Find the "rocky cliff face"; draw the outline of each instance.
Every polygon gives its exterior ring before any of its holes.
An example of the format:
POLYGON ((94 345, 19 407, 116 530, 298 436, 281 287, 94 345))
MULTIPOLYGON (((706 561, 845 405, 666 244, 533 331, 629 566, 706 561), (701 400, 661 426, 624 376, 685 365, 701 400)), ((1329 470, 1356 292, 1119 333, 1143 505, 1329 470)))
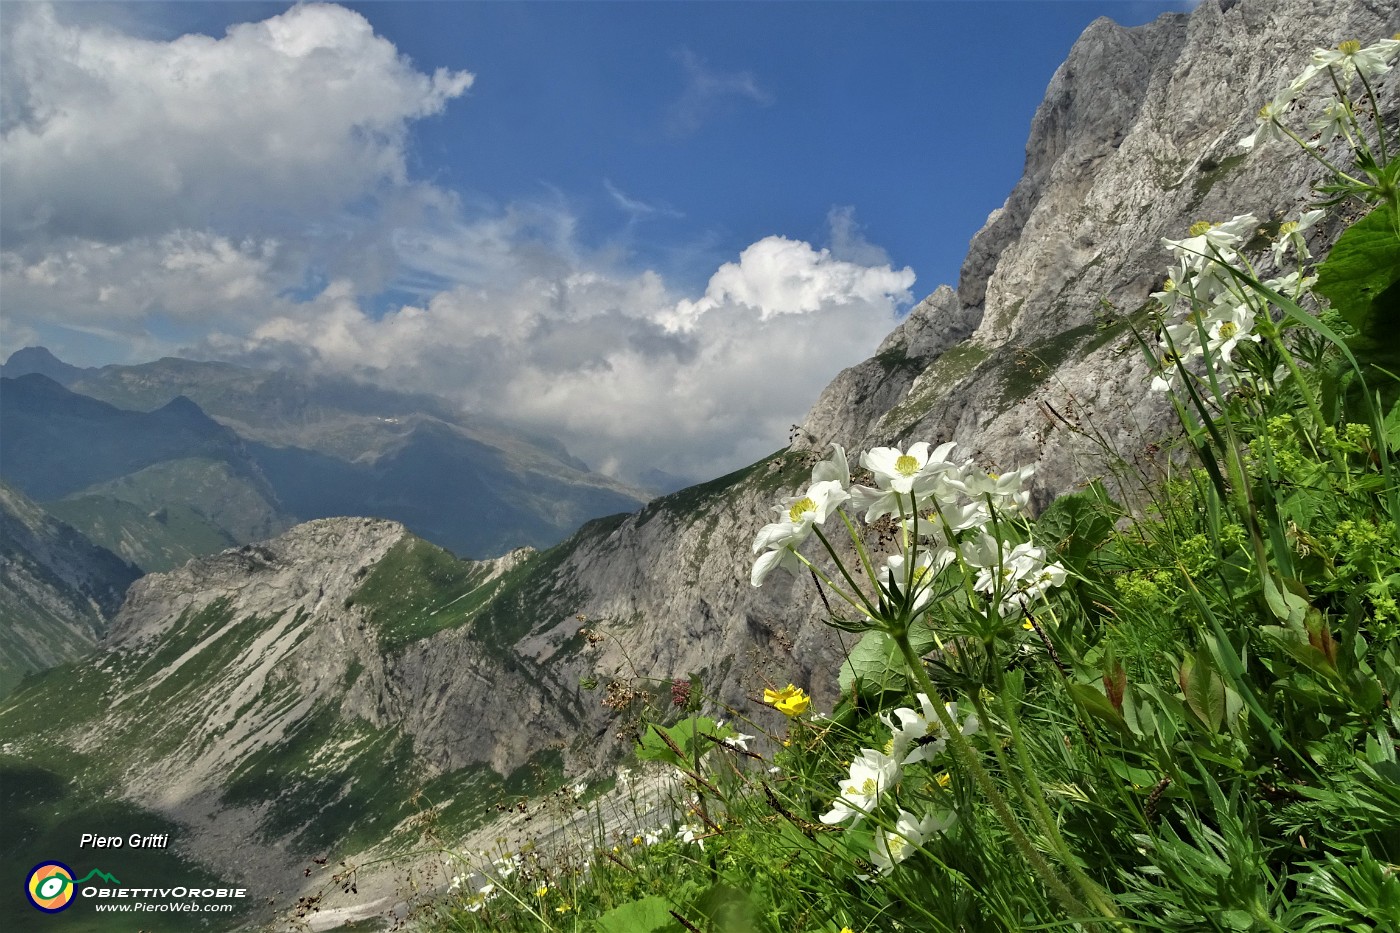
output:
MULTIPOLYGON (((1025 175, 1002 208, 993 213, 970 247, 958 288, 941 287, 914 309, 871 359, 839 374, 812 408, 792 449, 737 475, 653 503, 602 539, 579 544, 555 572, 575 599, 543 610, 518 650, 544 662, 578 610, 614 636, 586 660, 599 669, 626 671, 629 657, 648 675, 666 677, 704 670, 715 693, 736 705, 760 692, 765 680, 806 682, 829 700, 840 646, 820 621, 824 611, 810 582, 776 575, 759 591, 748 586, 749 545, 773 503, 806 480, 803 461, 837 441, 853 451, 898 441, 954 439, 991 467, 1036 466, 1039 503, 1105 472, 1103 456, 1090 441, 1053 420, 1044 403, 1104 437, 1130 463, 1147 463, 1144 446, 1170 429, 1164 401, 1148 393, 1146 369, 1126 325, 1150 326, 1145 311, 1168 266, 1160 238, 1181 236, 1193 222, 1251 212, 1263 217, 1298 216, 1319 173, 1297 149, 1276 143, 1246 158, 1236 143, 1253 130, 1256 110, 1302 69, 1312 48, 1356 37, 1368 42, 1400 29, 1400 12, 1390 3, 1361 0, 1321 5, 1305 0, 1204 1, 1197 9, 1128 30, 1102 18, 1088 28, 1052 81, 1031 127, 1025 175)), ((1379 92, 1391 115, 1400 81, 1392 70, 1379 92)), ((1337 223, 1314 230, 1315 252, 1324 250, 1341 229, 1337 223)), ((584 660, 560 661, 583 673, 584 660)))
MULTIPOLYGON (((1094 447, 1053 418, 1043 404, 1099 431, 1129 463, 1144 459, 1143 445, 1169 429, 1166 405, 1146 391, 1146 368, 1125 325, 1147 326, 1148 295, 1160 285, 1167 266, 1161 237, 1180 238, 1193 222, 1253 213, 1262 218, 1297 217, 1321 171, 1291 145, 1275 143, 1247 156, 1236 144, 1253 129, 1255 111, 1301 70, 1311 49, 1355 37, 1367 42, 1396 32, 1400 17, 1392 3, 1362 1, 1321 5, 1299 0, 1205 1, 1190 15, 1165 16, 1148 25, 1126 30, 1103 18, 1090 26, 1053 78, 1031 127, 1024 177, 971 243, 955 299, 942 312, 948 320, 976 322, 967 340, 944 349, 895 404, 882 410, 861 399, 887 376, 867 363, 837 378, 855 390, 820 402, 806 418, 802 443, 839 441, 856 449, 905 439, 958 440, 964 449, 1006 469, 1035 463, 1041 502, 1104 470, 1094 447)), ((1392 114, 1399 84, 1393 71, 1379 88, 1384 110, 1392 114)), ((1341 232, 1338 222, 1313 230, 1313 245, 1322 250, 1341 232)), ((900 330, 921 330, 928 325, 913 313, 900 330)))

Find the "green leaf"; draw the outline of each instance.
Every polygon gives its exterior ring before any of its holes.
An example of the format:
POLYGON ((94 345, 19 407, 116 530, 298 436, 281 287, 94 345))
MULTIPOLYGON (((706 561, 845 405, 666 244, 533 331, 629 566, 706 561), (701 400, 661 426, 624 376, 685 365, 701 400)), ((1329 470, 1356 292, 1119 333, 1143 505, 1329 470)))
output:
MULTIPOLYGON (((843 697, 851 695, 853 686, 858 683, 860 696, 875 697, 882 693, 905 691, 908 687, 908 674, 903 656, 893 638, 884 632, 870 630, 859 641, 841 667, 838 680, 843 697)), ((927 628, 921 625, 910 628, 910 643, 916 654, 921 656, 933 648, 935 642, 927 628)))
POLYGON ((1275 617, 1295 627, 1302 625, 1309 605, 1307 600, 1287 590, 1280 590, 1269 575, 1264 575, 1262 580, 1264 593, 1267 602, 1275 617))
POLYGON ((1397 215, 1388 204, 1375 209, 1343 233, 1332 249, 1326 261, 1318 267, 1318 279, 1315 290, 1324 296, 1345 320, 1364 334, 1377 325, 1375 301, 1400 279, 1400 236, 1396 233, 1397 215))
POLYGON ((1089 684, 1070 684, 1069 691, 1079 707, 1086 713, 1123 732, 1129 731, 1123 716, 1115 707, 1108 697, 1089 684))
POLYGON ((673 905, 664 898, 655 895, 618 906, 601 915, 595 922, 598 933, 678 933, 683 929, 670 913, 673 905))
POLYGON ((1194 656, 1187 656, 1180 669, 1179 682, 1188 706, 1212 733, 1218 733, 1225 718, 1227 701, 1225 684, 1222 678, 1212 669, 1208 652, 1204 649, 1198 649, 1194 656))
POLYGON ((1400 235, 1397 231, 1397 214, 1392 206, 1383 204, 1343 233, 1334 246, 1327 260, 1319 266, 1315 291, 1328 299, 1331 304, 1359 333, 1347 342, 1363 368, 1364 375, 1372 382, 1372 366, 1394 371, 1400 370, 1400 342, 1394 338, 1400 323, 1400 235))
POLYGON ((1049 505, 1036 522, 1036 544, 1045 547, 1057 559, 1069 566, 1082 570, 1089 558, 1112 534, 1116 517, 1121 513, 1120 507, 1110 499, 1106 489, 1096 480, 1090 487, 1082 491, 1061 496, 1049 505))
POLYGON ((731 728, 717 729, 715 721, 707 717, 690 717, 670 727, 665 727, 654 723, 649 726, 641 738, 636 754, 639 759, 663 761, 681 767, 693 767, 696 757, 695 744, 711 741, 728 737, 734 734, 731 728), (676 747, 684 754, 684 760, 676 751, 676 747))

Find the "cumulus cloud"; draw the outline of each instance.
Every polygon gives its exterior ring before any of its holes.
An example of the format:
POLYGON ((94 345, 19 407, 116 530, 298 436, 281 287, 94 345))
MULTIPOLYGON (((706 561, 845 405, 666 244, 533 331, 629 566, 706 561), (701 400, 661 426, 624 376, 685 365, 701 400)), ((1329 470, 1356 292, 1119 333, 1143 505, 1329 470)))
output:
POLYGON ((182 229, 214 227, 227 232, 266 228, 280 218, 303 222, 341 209, 381 187, 404 184, 407 123, 438 112, 472 85, 471 73, 439 69, 431 76, 419 72, 358 13, 333 5, 306 4, 261 22, 234 25, 222 39, 190 34, 171 41, 150 41, 97 26, 65 24, 50 6, 11 8, 0 46, 0 157, 5 164, 6 194, 0 205, 0 230, 7 242, 68 237, 108 243, 182 229))
MULTIPOLYGON (((577 218, 564 197, 471 215, 452 195, 408 175, 407 127, 465 93, 473 77, 462 71, 419 72, 357 13, 333 6, 309 3, 259 23, 235 25, 221 38, 186 36, 167 42, 134 37, 36 5, 8 11, 0 36, 0 154, 6 170, 0 213, 5 351, 62 327, 125 345, 142 358, 173 352, 357 374, 408 389, 431 391, 558 438, 595 467, 634 480, 653 471, 704 478, 735 468, 774 450, 837 370, 866 358, 893 326, 915 279, 862 237, 848 209, 831 214, 831 250, 779 236, 761 238, 713 270, 702 292, 682 293, 656 272, 629 267, 624 250, 582 243, 577 218), (385 310, 366 301, 389 281, 410 303, 385 310)), ((671 115, 675 132, 691 132, 725 106, 772 102, 751 74, 720 74, 686 51, 679 56, 688 84, 671 115)), ((662 202, 638 199, 605 180, 604 187, 631 222, 676 214, 662 202)))
POLYGON ((665 127, 667 134, 673 137, 691 136, 706 122, 737 101, 746 101, 761 106, 769 106, 774 102, 772 95, 761 87, 752 73, 747 71, 727 73, 713 69, 691 50, 682 49, 674 54, 684 73, 685 85, 681 94, 672 104, 666 116, 665 127))
MULTIPOLYGON (((703 295, 694 300, 677 294, 654 272, 631 273, 607 268, 565 237, 559 250, 515 238, 516 216, 456 234, 475 244, 491 244, 492 274, 441 292, 427 301, 375 318, 358 307, 351 289, 335 286, 296 313, 266 322, 241 345, 244 351, 264 354, 281 345, 298 354, 310 347, 315 365, 338 372, 373 369, 375 376, 406 388, 446 393, 470 408, 505 417, 553 435, 596 468, 632 480, 651 470, 696 477, 712 476, 752 461, 780 445, 792 421, 800 417, 837 370, 866 358, 892 327, 915 279, 912 270, 847 262, 804 242, 773 236, 759 240, 713 273, 703 295)), ((451 257, 458 247, 448 241, 430 250, 437 257, 451 257)))

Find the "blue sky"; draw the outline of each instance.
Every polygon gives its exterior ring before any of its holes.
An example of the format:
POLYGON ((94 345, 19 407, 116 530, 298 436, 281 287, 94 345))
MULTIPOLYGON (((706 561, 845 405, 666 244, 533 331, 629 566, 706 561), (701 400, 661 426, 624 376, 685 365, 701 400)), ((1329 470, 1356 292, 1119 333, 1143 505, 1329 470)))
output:
POLYGON ((1051 76, 1083 28, 1101 14, 1131 26, 1190 3, 995 1, 908 3, 370 3, 297 7, 267 3, 6 4, 0 23, 0 131, 0 354, 39 341, 75 363, 135 362, 171 352, 354 373, 392 385, 433 391, 555 435, 595 466, 627 478, 653 468, 701 478, 773 450, 838 369, 865 358, 914 301, 955 278, 969 239, 1019 178, 1029 122, 1051 76))

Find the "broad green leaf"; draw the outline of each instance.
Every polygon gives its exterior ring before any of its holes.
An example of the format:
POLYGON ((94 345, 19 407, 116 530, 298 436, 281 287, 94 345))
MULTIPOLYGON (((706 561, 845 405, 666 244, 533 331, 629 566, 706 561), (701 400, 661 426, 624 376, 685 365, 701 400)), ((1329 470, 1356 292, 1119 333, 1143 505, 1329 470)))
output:
MULTIPOLYGON (((895 692, 907 689, 908 677, 905 661, 895 641, 884 632, 871 631, 866 633, 852 650, 840 669, 839 684, 843 696, 851 695, 853 685, 858 682, 861 696, 872 697, 884 692, 895 692)), ((918 626, 910 631, 910 642, 916 654, 922 656, 934 647, 935 642, 926 628, 918 626)))
POLYGON ((1226 687, 1224 681, 1211 667, 1208 652, 1199 648, 1194 656, 1187 656, 1180 669, 1179 682, 1187 704, 1192 711, 1213 733, 1218 733, 1226 715, 1226 687))
POLYGON ((1262 580, 1264 593, 1267 602, 1275 617, 1294 627, 1302 626, 1309 605, 1307 600, 1287 590, 1280 590, 1269 575, 1264 575, 1262 580))
POLYGON ((674 765, 686 767, 693 766, 696 757, 695 744, 713 741, 708 737, 723 738, 733 734, 732 729, 717 730, 715 721, 707 717, 690 717, 670 727, 651 724, 643 735, 636 753, 639 759, 664 761, 674 765), (685 756, 683 761, 672 746, 677 746, 685 756))
MULTIPOLYGON (((1393 209, 1386 205, 1378 207, 1343 233, 1332 249, 1326 261, 1318 267, 1318 279, 1315 290, 1327 298, 1335 310, 1363 335, 1379 334, 1380 315, 1397 313, 1393 301, 1385 308, 1376 308, 1376 299, 1387 293, 1400 278, 1400 237, 1396 231, 1397 218, 1393 209)), ((1398 320, 1391 318, 1392 328, 1398 320)))
POLYGON ((1318 281, 1315 288, 1359 333, 1347 342, 1363 368, 1363 373, 1372 387, 1381 387, 1383 395, 1393 399, 1396 386, 1375 369, 1400 372, 1400 342, 1395 336, 1400 326, 1400 236, 1397 232, 1397 216, 1393 207, 1385 205, 1375 209, 1342 234, 1327 259, 1318 269, 1318 281))
POLYGON ((664 898, 654 895, 613 908, 595 920, 597 933, 678 933, 683 929, 670 913, 673 905, 664 898))
POLYGON ((1089 684, 1070 684, 1069 689, 1071 695, 1082 710, 1097 719, 1121 731, 1129 731, 1124 718, 1105 695, 1089 684))
POLYGON ((1036 522, 1036 543, 1047 548, 1054 557, 1068 565, 1081 570, 1095 550, 1112 534, 1115 519, 1119 512, 1118 506, 1112 502, 1102 484, 1096 480, 1087 490, 1061 496, 1049 505, 1036 522))

